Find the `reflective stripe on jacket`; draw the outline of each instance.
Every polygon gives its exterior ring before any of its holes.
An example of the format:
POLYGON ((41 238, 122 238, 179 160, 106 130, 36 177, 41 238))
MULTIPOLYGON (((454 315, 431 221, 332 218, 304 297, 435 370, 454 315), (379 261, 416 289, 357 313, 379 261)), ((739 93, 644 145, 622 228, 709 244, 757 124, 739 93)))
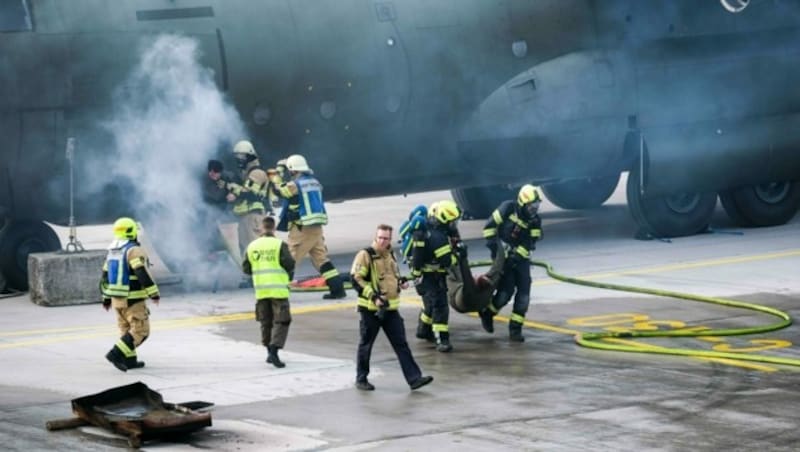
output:
POLYGON ((108 297, 113 297, 128 298, 130 290, 130 284, 131 274, 129 265, 127 259, 127 251, 135 245, 132 241, 128 241, 119 248, 108 249, 105 265, 107 272, 106 286, 104 288, 104 295, 108 297))

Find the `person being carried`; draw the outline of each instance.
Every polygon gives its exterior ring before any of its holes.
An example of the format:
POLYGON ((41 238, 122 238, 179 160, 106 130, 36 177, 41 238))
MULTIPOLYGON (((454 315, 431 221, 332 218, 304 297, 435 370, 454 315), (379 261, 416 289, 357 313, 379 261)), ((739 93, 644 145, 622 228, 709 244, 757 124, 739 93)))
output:
POLYGON ((356 254, 351 270, 353 285, 358 294, 358 310, 360 318, 360 337, 357 353, 356 386, 359 390, 375 390, 374 385, 368 381, 371 352, 379 331, 383 330, 399 360, 404 376, 412 391, 433 382, 433 376, 423 376, 419 367, 415 361, 407 343, 404 322, 398 310, 400 290, 408 288, 408 282, 400 277, 399 270, 391 245, 393 227, 381 223, 377 228, 375 238, 371 246, 360 251, 356 254))
POLYGON ((289 297, 289 284, 293 276, 295 262, 290 253, 287 244, 275 236, 275 219, 268 215, 262 219, 263 235, 248 245, 242 265, 243 273, 251 275, 257 301, 255 315, 261 326, 261 341, 268 351, 266 362, 278 368, 286 367, 277 354, 285 345, 291 321, 289 297))

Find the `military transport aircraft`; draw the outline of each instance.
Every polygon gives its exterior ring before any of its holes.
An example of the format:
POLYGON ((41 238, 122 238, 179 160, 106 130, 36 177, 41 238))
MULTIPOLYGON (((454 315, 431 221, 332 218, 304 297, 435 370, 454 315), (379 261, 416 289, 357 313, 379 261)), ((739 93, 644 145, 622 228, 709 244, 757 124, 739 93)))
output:
MULTIPOLYGON (((0 241, 0 268, 10 286, 27 287, 26 258, 29 252, 57 249, 60 243, 46 222, 66 225, 70 215, 68 191, 70 174, 75 173, 74 207, 79 224, 107 222, 130 211, 136 181, 116 179, 87 185, 104 177, 91 162, 112 162, 117 143, 97 124, 110 117, 143 42, 163 34, 177 34, 195 41, 215 86, 242 117, 243 128, 269 163, 294 152, 305 155, 325 186, 327 199, 343 199, 450 188, 454 198, 471 217, 486 216, 521 183, 539 183, 550 201, 566 209, 600 207, 613 192, 622 172, 628 172, 627 195, 631 214, 642 230, 655 236, 688 236, 706 229, 718 197, 728 214, 743 226, 779 225, 792 218, 800 205, 800 5, 796 0, 200 0, 97 1, 7 0, 0 3, 0 207, 4 227, 0 241), (64 149, 68 138, 75 138, 81 156, 72 172, 64 149)), ((177 165, 173 163, 142 168, 168 177, 177 165)), ((225 147, 242 136, 219 136, 225 147)), ((136 86, 127 86, 129 98, 136 99, 136 86)), ((166 153, 200 151, 169 149, 166 153)))

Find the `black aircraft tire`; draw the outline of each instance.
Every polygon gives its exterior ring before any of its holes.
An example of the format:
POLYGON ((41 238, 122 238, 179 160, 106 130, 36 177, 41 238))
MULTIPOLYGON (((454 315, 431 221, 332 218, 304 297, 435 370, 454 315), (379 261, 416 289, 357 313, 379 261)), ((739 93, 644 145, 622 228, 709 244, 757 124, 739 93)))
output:
POLYGON ((719 197, 724 209, 730 218, 739 226, 750 227, 758 227, 782 225, 791 220, 800 208, 800 182, 794 181, 759 185, 755 186, 746 186, 720 192, 719 197))
POLYGON ((483 219, 488 218, 501 202, 511 199, 516 199, 517 193, 520 187, 496 186, 491 186, 487 187, 475 187, 451 190, 451 195, 460 208, 465 219, 483 219))
POLYGON ((559 208, 571 210, 577 210, 595 208, 601 206, 612 195, 616 188, 619 181, 619 175, 614 176, 607 176, 585 179, 573 180, 565 182, 543 185, 542 189, 548 200, 559 208))
POLYGON ((47 224, 37 221, 15 221, 8 224, 0 236, 0 270, 9 287, 17 290, 24 291, 28 290, 28 257, 29 253, 57 251, 61 248, 60 240, 54 231, 47 224))
POLYGON ((652 236, 665 238, 692 235, 707 230, 716 205, 716 193, 691 193, 669 196, 663 196, 648 198, 642 196, 640 191, 638 169, 632 169, 629 175, 626 190, 628 206, 632 216, 643 231, 652 236))

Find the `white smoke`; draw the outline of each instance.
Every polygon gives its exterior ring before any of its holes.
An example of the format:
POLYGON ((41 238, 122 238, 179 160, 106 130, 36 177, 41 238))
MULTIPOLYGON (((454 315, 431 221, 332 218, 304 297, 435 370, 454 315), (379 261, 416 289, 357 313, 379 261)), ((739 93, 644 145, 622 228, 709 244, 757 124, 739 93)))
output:
POLYGON ((115 113, 103 126, 113 137, 115 144, 115 158, 102 179, 120 181, 118 187, 126 191, 125 198, 130 201, 129 209, 138 221, 142 222, 158 248, 158 252, 168 261, 187 260, 206 245, 196 241, 205 238, 199 232, 208 227, 199 214, 204 208, 200 185, 206 172, 206 162, 217 154, 220 148, 245 137, 244 128, 238 114, 215 85, 213 71, 201 65, 197 41, 185 36, 173 35, 160 35, 143 48, 140 61, 122 88, 115 93, 115 113))

